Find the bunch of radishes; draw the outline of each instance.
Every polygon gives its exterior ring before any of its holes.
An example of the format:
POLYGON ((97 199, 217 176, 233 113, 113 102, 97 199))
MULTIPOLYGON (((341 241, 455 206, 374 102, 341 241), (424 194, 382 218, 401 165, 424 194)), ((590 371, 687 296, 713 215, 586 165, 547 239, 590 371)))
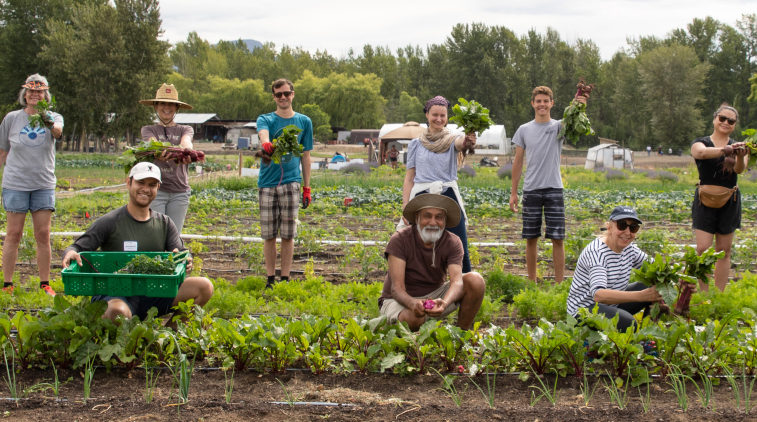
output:
POLYGON ((162 155, 165 150, 169 153, 168 157, 177 163, 183 163, 188 156, 192 162, 205 162, 205 152, 191 150, 187 148, 174 147, 171 143, 158 141, 154 138, 150 138, 148 141, 144 141, 135 147, 128 147, 116 161, 123 165, 127 175, 132 167, 140 162, 153 162, 155 158, 162 155))
POLYGON ((592 90, 595 89, 595 84, 586 84, 584 78, 585 77, 580 77, 579 82, 577 85, 577 90, 576 97, 581 96, 588 98, 592 90))
POLYGON ((726 156, 722 164, 722 169, 725 174, 731 174, 734 172, 737 161, 737 153, 741 148, 739 147, 735 148, 730 145, 726 145, 723 149, 723 154, 726 156))

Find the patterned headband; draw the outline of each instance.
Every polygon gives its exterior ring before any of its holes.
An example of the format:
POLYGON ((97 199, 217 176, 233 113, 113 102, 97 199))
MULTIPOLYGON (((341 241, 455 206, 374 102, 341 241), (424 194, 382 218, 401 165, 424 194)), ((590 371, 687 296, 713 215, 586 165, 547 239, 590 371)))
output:
POLYGON ((36 81, 30 81, 25 84, 21 86, 24 88, 35 90, 49 90, 49 88, 44 82, 36 81))
POLYGON ((449 109, 450 105, 450 103, 448 100, 441 96, 437 96, 427 101, 425 106, 423 110, 425 114, 426 113, 429 113, 428 112, 432 106, 437 105, 442 106, 448 109, 449 109))

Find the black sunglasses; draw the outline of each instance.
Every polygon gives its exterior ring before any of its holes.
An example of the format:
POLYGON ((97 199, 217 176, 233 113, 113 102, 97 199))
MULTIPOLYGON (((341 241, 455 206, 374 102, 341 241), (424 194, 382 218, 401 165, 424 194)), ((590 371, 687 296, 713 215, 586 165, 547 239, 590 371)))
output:
POLYGON ((717 116, 720 122, 722 123, 727 121, 729 125, 733 125, 735 124, 737 120, 735 119, 729 118, 725 116, 721 115, 719 115, 717 116))
POLYGON ((640 224, 634 223, 629 225, 626 221, 622 220, 618 220, 614 222, 616 222, 617 226, 620 231, 625 231, 628 227, 628 230, 629 228, 631 233, 637 233, 641 227, 640 224))
POLYGON ((293 91, 284 91, 282 92, 275 92, 273 95, 277 98, 281 98, 282 96, 289 97, 295 92, 293 91))

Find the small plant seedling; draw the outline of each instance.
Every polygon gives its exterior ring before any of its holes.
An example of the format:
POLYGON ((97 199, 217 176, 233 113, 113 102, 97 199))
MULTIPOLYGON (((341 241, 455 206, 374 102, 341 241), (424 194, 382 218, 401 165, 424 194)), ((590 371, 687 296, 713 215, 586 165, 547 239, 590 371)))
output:
POLYGON ((460 393, 454 385, 454 377, 449 375, 445 376, 441 375, 437 369, 432 368, 442 379, 442 387, 440 390, 444 391, 452 400, 455 405, 459 408, 461 407, 464 395, 467 390, 468 386, 460 393))

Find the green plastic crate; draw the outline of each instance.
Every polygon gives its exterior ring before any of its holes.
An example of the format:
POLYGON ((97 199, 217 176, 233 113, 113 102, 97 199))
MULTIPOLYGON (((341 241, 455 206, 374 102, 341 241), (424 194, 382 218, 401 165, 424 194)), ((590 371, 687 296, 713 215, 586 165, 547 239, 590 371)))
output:
POLYGON ((177 296, 179 284, 186 278, 186 266, 183 262, 177 266, 173 275, 113 274, 124 267, 137 255, 146 255, 151 258, 157 256, 167 257, 171 254, 167 252, 81 252, 83 267, 80 267, 75 260, 61 272, 66 295, 75 296, 92 296, 96 295, 123 296, 172 297, 177 296), (99 273, 94 270, 93 265, 99 273))

